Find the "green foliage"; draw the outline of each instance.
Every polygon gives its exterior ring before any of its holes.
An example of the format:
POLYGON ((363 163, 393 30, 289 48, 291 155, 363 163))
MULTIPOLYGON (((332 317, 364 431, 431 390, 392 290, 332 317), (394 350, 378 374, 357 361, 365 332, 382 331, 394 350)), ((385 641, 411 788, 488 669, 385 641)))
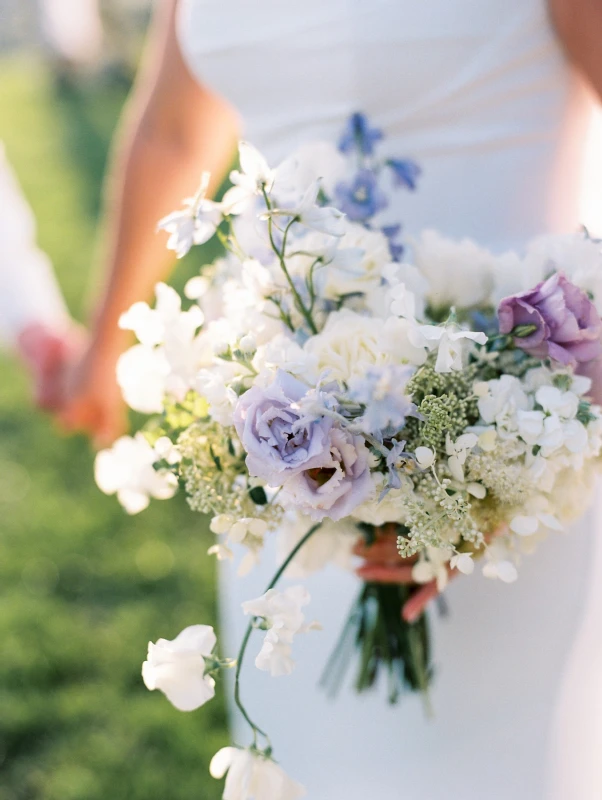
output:
MULTIPOLYGON (((155 503, 138 517, 126 517, 114 498, 103 497, 93 484, 93 453, 81 438, 62 439, 52 423, 30 409, 26 377, 7 357, 0 362, 0 636, 3 645, 0 663, 0 800, 211 800, 220 796, 220 785, 208 776, 208 759, 226 741, 224 707, 220 698, 193 715, 176 712, 159 692, 146 692, 139 671, 149 639, 172 638, 185 625, 216 620, 213 562, 204 555, 211 540, 202 517, 189 511, 182 496, 169 503, 155 503)), ((98 86, 82 90, 57 90, 42 67, 30 61, 0 62, 0 135, 39 221, 39 243, 52 257, 71 308, 79 315, 92 257, 102 175, 110 135, 124 98, 122 89, 98 86)), ((184 267, 176 279, 180 284, 192 269, 184 267)))

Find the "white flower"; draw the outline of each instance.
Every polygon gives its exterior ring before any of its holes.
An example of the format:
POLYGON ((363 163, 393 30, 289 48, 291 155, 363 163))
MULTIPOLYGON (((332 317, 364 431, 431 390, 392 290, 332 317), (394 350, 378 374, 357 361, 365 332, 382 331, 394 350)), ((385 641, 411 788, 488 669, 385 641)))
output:
POLYGON ((177 257, 181 258, 188 253, 193 244, 198 245, 207 241, 213 236, 221 218, 220 206, 205 197, 209 185, 210 173, 204 172, 202 176, 200 186, 194 197, 184 200, 184 209, 172 213, 160 220, 158 224, 158 229, 167 231, 170 235, 167 244, 168 249, 175 251, 177 257))
POLYGON ((133 330, 141 343, 131 348, 119 358, 117 366, 117 379, 127 403, 130 407, 142 413, 153 413, 163 410, 164 395, 171 394, 180 400, 191 387, 195 375, 202 360, 201 341, 196 335, 197 330, 203 322, 203 313, 196 304, 188 311, 182 311, 180 296, 169 286, 159 282, 156 287, 157 300, 155 310, 142 302, 136 303, 121 316, 119 324, 122 329, 133 330))
POLYGON ((446 452, 448 456, 448 466, 453 478, 457 481, 464 483, 464 465, 469 452, 478 444, 478 437, 472 433, 462 434, 454 443, 448 432, 446 435, 446 452))
POLYGON ((345 214, 333 207, 327 207, 316 205, 320 189, 320 180, 318 179, 308 188, 297 206, 290 209, 276 209, 266 213, 264 217, 277 216, 294 217, 301 224, 313 230, 332 236, 341 237, 345 231, 345 214))
POLYGON ((306 794, 305 789, 286 775, 282 768, 268 757, 254 750, 231 747, 226 747, 217 752, 210 764, 210 775, 219 780, 227 773, 223 796, 223 800, 296 800, 306 794))
MULTIPOLYGON (((287 578, 296 579, 304 578, 311 573, 321 570, 329 564, 334 564, 339 568, 349 570, 352 565, 352 551, 358 537, 358 528, 349 519, 335 523, 327 519, 304 545, 288 567, 285 574, 287 578)), ((307 532, 312 523, 306 516, 291 514, 292 519, 288 519, 277 534, 277 548, 279 561, 283 561, 307 532)))
POLYGON ((263 547, 265 534, 267 530, 267 523, 259 518, 246 517, 237 520, 229 515, 222 514, 213 518, 210 524, 210 530, 217 535, 227 535, 226 543, 219 543, 209 548, 208 554, 216 555, 219 560, 232 559, 234 555, 230 545, 241 545, 246 548, 247 552, 241 561, 238 570, 238 575, 243 576, 249 573, 259 561, 259 554, 263 547))
POLYGON ((431 449, 427 447, 421 446, 416 448, 415 454, 416 460, 419 466, 423 469, 428 469, 434 464, 435 460, 435 452, 431 449))
POLYGON ((232 425, 233 412, 238 398, 236 393, 229 385, 237 373, 237 367, 225 362, 210 369, 201 369, 198 373, 194 382, 194 387, 201 396, 206 399, 209 405, 209 413, 213 419, 221 425, 226 426, 232 425))
POLYGON ((528 397, 523 388, 519 379, 510 375, 503 375, 498 379, 487 382, 488 392, 486 396, 480 395, 478 402, 478 406, 481 417, 486 424, 495 424, 500 428, 510 426, 514 429, 517 410, 528 410, 530 405, 528 397))
POLYGON ((267 631, 262 648, 255 661, 257 668, 269 672, 273 677, 291 674, 294 666, 291 656, 293 635, 318 627, 313 623, 308 626, 304 624, 305 617, 301 609, 310 602, 309 592, 302 586, 293 586, 282 592, 272 589, 257 599, 244 602, 242 607, 245 614, 261 618, 267 631))
POLYGON ((463 574, 468 575, 472 574, 474 570, 474 562, 472 557, 473 553, 455 553, 450 560, 450 566, 452 569, 456 569, 463 574))
POLYGON ((129 514, 137 514, 148 506, 150 498, 167 499, 172 498, 177 489, 177 477, 170 472, 154 470, 153 464, 158 460, 158 455, 141 433, 137 433, 134 438, 127 436, 120 437, 109 449, 102 450, 97 454, 95 462, 95 477, 97 485, 106 494, 116 494, 120 503, 129 514))
POLYGON ((541 386, 537 391, 535 397, 537 402, 544 410, 551 414, 556 414, 563 419, 573 419, 577 414, 579 407, 579 397, 571 391, 562 391, 556 387, 547 385, 548 386, 541 386))
POLYGON ((126 330, 132 330, 142 345, 150 346, 159 345, 171 338, 186 340, 192 338, 197 329, 203 324, 203 314, 200 308, 194 304, 188 311, 182 312, 181 307, 181 300, 178 294, 172 287, 160 282, 155 287, 156 302, 154 310, 145 302, 136 302, 119 318, 119 328, 126 330))
POLYGON ((240 215, 247 209, 250 202, 265 189, 268 194, 271 190, 274 180, 274 171, 270 169, 265 159, 256 148, 242 140, 239 144, 239 158, 241 170, 235 170, 230 173, 230 180, 234 185, 224 195, 221 205, 224 214, 240 215))
POLYGON ((447 568, 450 561, 451 551, 448 549, 441 549, 433 547, 427 547, 426 552, 414 565, 412 569, 412 578, 416 583, 425 584, 435 580, 439 592, 443 591, 447 584, 449 579, 448 569, 447 568))
POLYGON ((142 665, 142 676, 146 687, 150 690, 159 689, 179 711, 192 711, 198 708, 214 697, 215 691, 215 680, 210 676, 205 674, 206 666, 205 657, 211 656, 216 643, 216 637, 212 627, 205 625, 194 625, 184 629, 174 640, 159 639, 156 644, 149 642, 147 659, 142 665))
POLYGON ((444 373, 463 369, 469 344, 473 342, 483 345, 487 342, 488 338, 483 332, 464 331, 453 325, 434 326, 430 325, 423 325, 418 329, 425 339, 430 350, 438 349, 435 372, 444 373))
POLYGON ((382 232, 368 229, 361 225, 346 222, 344 235, 337 241, 338 247, 333 253, 326 266, 320 268, 317 273, 318 279, 323 278, 320 282, 321 292, 326 299, 335 299, 343 295, 358 293, 366 293, 381 285, 383 268, 390 262, 389 244, 387 239, 382 232))
POLYGON ((297 203, 309 185, 317 178, 321 178, 327 195, 332 196, 334 192, 336 185, 348 175, 348 161, 331 142, 323 141, 304 143, 289 157, 278 166, 275 171, 274 192, 277 196, 279 205, 284 204, 288 205, 297 203))
POLYGON ((471 240, 456 241, 444 238, 434 230, 425 230, 418 240, 412 241, 416 265, 429 282, 428 300, 431 306, 436 308, 456 306, 460 308, 469 308, 487 303, 493 284, 492 271, 495 258, 490 252, 479 247, 471 240))
POLYGON ((159 413, 163 411, 168 379, 171 371, 164 350, 160 348, 154 348, 139 344, 130 348, 118 357, 116 369, 116 378, 126 404, 135 411, 145 414, 159 413))
POLYGON ((492 579, 498 579, 506 583, 512 583, 517 580, 518 574, 516 566, 511 559, 511 554, 506 542, 502 539, 498 538, 491 543, 486 549, 485 554, 486 563, 484 564, 482 572, 485 577, 492 579))
POLYGON ((530 515, 526 514, 516 515, 510 522, 510 530, 521 536, 531 536, 540 530, 540 524, 549 529, 560 531, 564 529, 562 525, 554 515, 543 511, 539 511, 530 515))

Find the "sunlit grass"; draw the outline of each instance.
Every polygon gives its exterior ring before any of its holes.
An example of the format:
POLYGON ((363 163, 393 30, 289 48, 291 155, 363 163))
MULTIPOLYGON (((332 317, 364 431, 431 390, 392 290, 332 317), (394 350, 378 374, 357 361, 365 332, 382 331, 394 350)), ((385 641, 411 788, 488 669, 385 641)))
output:
MULTIPOLYGON (((207 774, 209 758, 225 741, 223 704, 218 700, 193 715, 176 713, 159 693, 149 694, 140 681, 140 667, 149 638, 173 637, 183 626, 215 619, 213 566, 205 556, 208 540, 203 520, 189 511, 182 499, 154 506, 134 519, 124 515, 113 498, 103 497, 92 482, 93 455, 83 438, 62 439, 50 421, 31 410, 25 376, 7 357, 0 361, 0 641, 0 800, 210 800, 219 796, 219 787, 207 774)), ((109 139, 124 98, 122 89, 99 85, 59 92, 41 64, 21 59, 0 64, 0 135, 39 222, 39 243, 52 257, 72 311, 80 316, 94 249, 101 180, 109 139)))

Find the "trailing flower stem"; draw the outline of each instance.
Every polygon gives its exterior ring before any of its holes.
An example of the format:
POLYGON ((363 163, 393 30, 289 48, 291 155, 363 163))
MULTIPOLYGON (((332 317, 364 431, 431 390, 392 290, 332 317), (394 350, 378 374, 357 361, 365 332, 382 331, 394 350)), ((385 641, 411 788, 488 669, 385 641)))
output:
MULTIPOLYGON (((257 617, 253 617, 247 627, 236 660, 234 699, 236 705, 253 731, 254 743, 255 748, 257 744, 257 734, 262 735, 266 740, 271 748, 269 737, 260 727, 255 724, 249 715, 241 699, 240 692, 240 679, 243 661, 251 634, 255 627, 257 617)), ((290 564, 298 553, 320 527, 321 523, 317 523, 308 530, 291 551, 276 572, 269 584, 266 588, 264 593, 274 588, 290 564)))

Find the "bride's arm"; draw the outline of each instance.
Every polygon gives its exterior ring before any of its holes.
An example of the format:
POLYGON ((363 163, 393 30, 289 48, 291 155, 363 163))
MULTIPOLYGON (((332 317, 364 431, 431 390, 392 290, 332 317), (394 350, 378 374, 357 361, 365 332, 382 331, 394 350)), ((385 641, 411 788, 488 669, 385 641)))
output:
POLYGON ((227 104, 191 76, 183 60, 176 37, 176 0, 161 0, 156 11, 143 64, 117 136, 107 184, 105 235, 107 246, 100 298, 94 313, 90 347, 72 380, 63 416, 67 427, 81 427, 103 440, 110 440, 118 433, 123 421, 123 410, 114 377, 116 360, 128 342, 127 336, 117 328, 120 314, 135 301, 148 298, 156 282, 164 278, 173 267, 173 261, 165 246, 165 237, 156 233, 156 224, 161 217, 181 206, 182 199, 194 193, 202 171, 212 172, 214 189, 218 186, 233 157, 237 135, 237 116, 227 104))
POLYGON ((583 73, 601 100, 602 98, 602 0, 548 0, 551 18, 560 40, 569 58, 576 68, 583 73))

